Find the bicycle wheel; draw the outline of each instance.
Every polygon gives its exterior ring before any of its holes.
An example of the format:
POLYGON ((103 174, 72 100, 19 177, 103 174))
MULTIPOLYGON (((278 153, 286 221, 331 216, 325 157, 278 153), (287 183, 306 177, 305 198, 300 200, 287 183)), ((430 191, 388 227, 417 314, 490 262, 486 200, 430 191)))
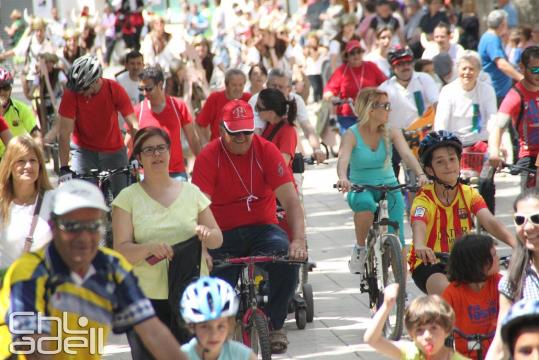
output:
POLYGON ((370 307, 374 312, 379 302, 379 298, 380 292, 378 288, 377 280, 376 267, 376 261, 374 247, 370 244, 375 244, 375 232, 371 229, 368 234, 367 241, 367 253, 365 267, 365 276, 360 287, 363 292, 367 291, 369 295, 369 301, 370 307))
MULTIPOLYGON (((394 340, 399 340, 402 334, 404 313, 405 309, 405 293, 406 293, 404 276, 403 272, 401 246, 399 240, 395 235, 388 234, 383 237, 383 252, 382 257, 383 279, 384 287, 392 283, 399 283, 399 291, 396 303, 384 327, 384 333, 387 338, 394 340)), ((379 299, 379 306, 383 301, 383 293, 379 299)))
POLYGON ((250 317, 248 326, 242 331, 248 331, 248 336, 250 340, 250 344, 245 344, 252 349, 254 353, 261 356, 262 360, 271 360, 271 346, 269 338, 268 322, 266 318, 257 312, 253 312, 251 317, 250 317))

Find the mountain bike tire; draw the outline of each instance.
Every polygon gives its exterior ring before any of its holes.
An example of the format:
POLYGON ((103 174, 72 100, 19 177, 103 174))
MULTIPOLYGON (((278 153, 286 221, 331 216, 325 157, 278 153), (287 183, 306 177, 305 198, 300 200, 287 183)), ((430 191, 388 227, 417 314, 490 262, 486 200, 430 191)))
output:
POLYGON ((366 244, 368 244, 366 261, 365 266, 365 279, 367 286, 369 297, 369 302, 370 308, 375 311, 377 306, 379 302, 380 293, 380 289, 378 287, 376 269, 376 260, 374 248, 375 240, 375 232, 370 228, 368 235, 366 244))
POLYGON ((247 326, 242 330, 247 332, 249 343, 244 345, 251 347, 252 351, 264 360, 271 360, 271 345, 269 335, 268 322, 266 318, 257 312, 253 312, 249 320, 248 326, 247 326))
MULTIPOLYGON (((405 308, 405 296, 406 292, 404 274, 403 274, 401 245, 398 237, 392 234, 387 234, 383 236, 383 251, 382 258, 383 278, 384 288, 392 283, 399 283, 399 291, 395 305, 384 327, 384 334, 386 338, 393 340, 399 340, 402 335, 403 329, 403 323, 405 308)), ((379 305, 383 304, 383 292, 379 298, 379 305)))

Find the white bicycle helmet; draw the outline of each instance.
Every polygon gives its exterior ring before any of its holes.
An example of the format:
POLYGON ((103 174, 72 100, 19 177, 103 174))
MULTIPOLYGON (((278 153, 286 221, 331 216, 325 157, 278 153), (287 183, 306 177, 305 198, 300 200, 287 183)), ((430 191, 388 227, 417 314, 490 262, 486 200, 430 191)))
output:
POLYGON ((102 67, 97 58, 91 55, 84 55, 84 56, 77 58, 74 62, 68 74, 68 79, 66 87, 72 91, 77 92, 83 91, 90 87, 90 86, 102 76, 102 67))
POLYGON ((232 286, 225 281, 221 279, 213 277, 203 277, 191 284, 185 289, 180 302, 180 309, 183 319, 188 323, 199 323, 224 317, 235 316, 238 310, 239 305, 239 301, 232 286))

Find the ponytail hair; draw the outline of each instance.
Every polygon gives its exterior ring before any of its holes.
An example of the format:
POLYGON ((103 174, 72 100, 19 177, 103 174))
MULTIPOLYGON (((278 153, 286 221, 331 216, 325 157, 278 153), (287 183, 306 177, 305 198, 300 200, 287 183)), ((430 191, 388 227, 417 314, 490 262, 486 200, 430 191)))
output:
POLYGON ((288 124, 293 126, 297 115, 297 105, 295 99, 287 100, 284 95, 280 90, 268 88, 262 90, 259 94, 258 98, 262 103, 265 109, 273 111, 280 117, 286 120, 288 124))

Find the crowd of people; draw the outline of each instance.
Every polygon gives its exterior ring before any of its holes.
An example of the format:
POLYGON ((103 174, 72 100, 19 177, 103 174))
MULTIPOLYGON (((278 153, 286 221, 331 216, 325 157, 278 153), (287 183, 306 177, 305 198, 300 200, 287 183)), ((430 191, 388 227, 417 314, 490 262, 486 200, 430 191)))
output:
MULTIPOLYGON (((402 180, 422 186, 416 194, 389 193, 389 218, 403 230, 405 216, 409 215, 413 244, 408 250, 400 230, 403 269, 425 295, 410 301, 404 320, 412 343, 394 343, 382 337, 382 328, 400 290, 391 284, 363 340, 390 358, 460 359, 473 356, 463 339, 456 339, 454 350, 443 343, 455 327, 467 333, 493 334, 484 343, 487 359, 539 357, 539 244, 539 194, 527 173, 535 173, 539 162, 539 27, 519 24, 518 12, 511 0, 500 0, 486 18, 486 30, 481 34, 475 1, 409 0, 301 1, 291 16, 278 0, 257 1, 182 3, 182 11, 157 15, 140 0, 107 4, 102 13, 83 7, 66 22, 54 8, 49 18, 32 17, 15 9, 11 15, 12 24, 4 29, 10 39, 0 57, 0 358, 11 359, 22 331, 31 332, 36 340, 64 331, 53 324, 41 325, 40 315, 67 317, 68 329, 100 328, 104 332, 126 332, 134 359, 252 359, 256 356, 246 347, 227 339, 233 331, 238 302, 234 290, 239 273, 237 268, 213 268, 212 260, 230 256, 285 255, 291 260, 304 261, 308 258, 302 201, 303 157, 310 154, 317 164, 327 160, 322 144, 337 158, 337 188, 344 193, 354 215, 355 241, 349 263, 350 273, 365 277, 366 240, 381 195, 375 191, 352 192, 351 185, 395 185, 402 180), (496 217, 494 172, 508 161, 507 153, 521 169, 520 193, 514 204, 515 237, 496 217), (91 172, 131 167, 140 181, 128 186, 131 177, 119 172, 109 178, 114 199, 108 202, 94 184, 75 178, 91 172), (508 273, 500 277, 494 237, 513 248, 508 273), (112 218, 113 249, 99 247, 108 211, 112 218), (45 163, 53 156, 57 148, 59 187, 51 185, 45 163), (478 178, 477 189, 461 181, 464 170, 478 178), (25 100, 12 95, 13 86, 19 74, 25 100), (403 130, 418 129, 419 144, 408 142, 403 130), (447 267, 436 259, 437 252, 450 253, 447 267), (277 207, 284 209, 285 221, 278 222, 277 207), (480 225, 488 235, 471 234, 480 225), (119 64, 124 70, 104 76, 119 64), (506 129, 510 140, 501 145, 506 129)), ((284 325, 300 273, 297 265, 265 264, 269 284, 267 313, 272 354, 286 353, 289 344, 284 325)), ((99 359, 89 348, 79 349, 81 358, 99 359)), ((64 351, 53 358, 70 358, 64 351)))

